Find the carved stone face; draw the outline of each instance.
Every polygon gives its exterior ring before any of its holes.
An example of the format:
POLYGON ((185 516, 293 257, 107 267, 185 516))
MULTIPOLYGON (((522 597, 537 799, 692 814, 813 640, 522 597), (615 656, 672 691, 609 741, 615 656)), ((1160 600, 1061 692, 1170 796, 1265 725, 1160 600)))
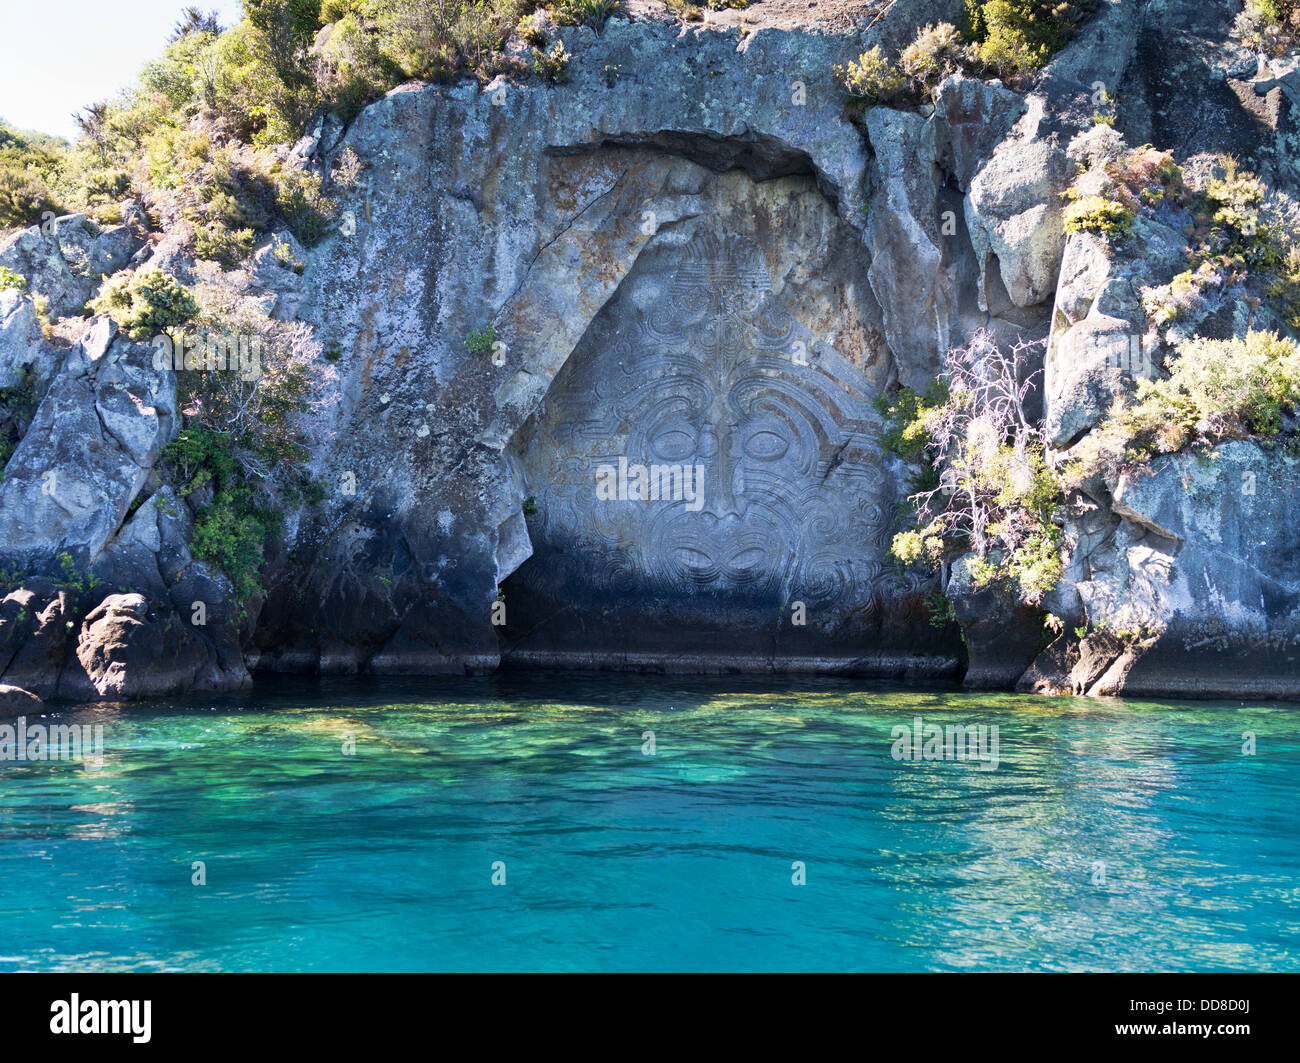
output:
POLYGON ((805 602, 815 624, 836 629, 850 613, 858 626, 872 623, 894 570, 887 560, 897 488, 880 472, 869 383, 860 370, 800 322, 827 316, 827 308, 799 306, 807 292, 791 284, 776 294, 755 236, 705 230, 638 267, 599 316, 553 385, 544 408, 520 437, 525 491, 536 499, 537 511, 529 522, 535 552, 516 577, 518 588, 507 595, 527 610, 530 594, 546 597, 554 610, 570 603, 636 601, 651 622, 690 638, 691 629, 736 610, 777 618, 794 601, 805 602), (644 500, 597 498, 597 472, 620 464, 699 471, 695 495, 644 500))

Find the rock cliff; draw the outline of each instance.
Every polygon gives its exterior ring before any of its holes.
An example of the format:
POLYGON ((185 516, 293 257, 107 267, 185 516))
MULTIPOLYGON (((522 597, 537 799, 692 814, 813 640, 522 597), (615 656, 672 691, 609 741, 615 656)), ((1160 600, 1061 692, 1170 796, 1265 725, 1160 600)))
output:
MULTIPOLYGON (((276 319, 309 329, 317 379, 306 465, 325 491, 292 507, 267 545, 263 593, 239 603, 230 578, 193 554, 194 498, 181 499, 158 457, 182 428, 175 373, 103 314, 73 323, 104 275, 132 262, 193 279, 193 257, 144 236, 140 218, 103 229, 78 214, 0 242, 0 263, 26 278, 30 292, 0 291, 0 381, 31 387, 31 409, 9 413, 15 446, 0 484, 0 551, 13 588, 0 604, 0 681, 46 698, 131 697, 246 685, 251 671, 400 674, 477 673, 507 666, 851 673, 1096 694, 1300 695, 1297 459, 1251 440, 1167 457, 1075 493, 1063 516, 1065 579, 1041 609, 1024 611, 952 579, 953 617, 936 621, 926 601, 945 589, 939 577, 902 569, 888 554, 914 470, 881 448, 876 397, 935 378, 943 352, 977 334, 1046 341, 1040 410, 1049 442, 1062 462, 1134 381, 1118 352, 1145 350, 1154 376, 1166 352, 1138 292, 1175 274, 1186 237, 1172 217, 1124 246, 1066 228, 1064 197, 1110 134, 1170 151, 1179 164, 1230 150, 1279 190, 1295 188, 1297 73, 1261 68, 1228 32, 1233 15, 1188 0, 1107 0, 1039 76, 1016 88, 955 73, 918 105, 849 109, 833 71, 876 43, 897 50, 924 24, 962 19, 962 0, 898 0, 829 6, 821 23, 775 3, 682 23, 657 4, 632 4, 601 27, 552 28, 571 56, 563 83, 515 77, 399 86, 348 123, 319 116, 291 157, 324 175, 346 151, 360 166, 335 228, 316 248, 292 247, 293 270, 264 246, 238 283, 276 319), (60 329, 42 332, 32 295, 44 295, 60 329), (1116 102, 1113 123, 1097 123, 1100 98, 1116 102), (1065 627, 1059 639, 1043 633, 1047 611, 1065 627)), ((1224 336, 1260 325, 1230 299, 1215 311, 1224 336)))

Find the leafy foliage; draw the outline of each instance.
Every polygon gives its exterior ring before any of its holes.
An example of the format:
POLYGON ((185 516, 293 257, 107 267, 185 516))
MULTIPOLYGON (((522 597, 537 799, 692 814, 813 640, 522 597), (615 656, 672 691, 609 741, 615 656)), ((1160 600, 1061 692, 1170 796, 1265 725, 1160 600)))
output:
POLYGON ((1095 8, 1095 4, 1085 0, 966 0, 966 34, 976 47, 976 53, 981 63, 1002 78, 1015 78, 1039 69, 1077 33, 1079 27, 1095 8))
POLYGON ((471 354, 481 356, 492 352, 496 337, 494 322, 489 322, 483 329, 473 330, 466 336, 465 345, 471 354))
POLYGON ((260 570, 263 563, 266 537, 278 526, 279 519, 275 511, 261 501, 235 459, 233 439, 229 434, 191 425, 164 452, 164 460, 172 466, 182 495, 187 496, 202 488, 211 488, 211 501, 197 513, 191 549, 196 557, 214 562, 231 580, 238 600, 242 603, 263 592, 260 570))
POLYGON ((324 390, 336 373, 311 340, 307 326, 270 321, 259 303, 218 270, 202 268, 195 292, 201 309, 194 326, 209 332, 233 332, 255 346, 257 373, 188 369, 178 373, 178 397, 186 416, 186 427, 165 454, 169 469, 182 497, 201 492, 206 501, 198 511, 192 547, 196 555, 214 561, 231 579, 242 602, 260 592, 265 539, 278 528, 284 506, 320 496, 305 472, 304 432, 315 404, 314 386, 324 390))
POLYGON ((900 56, 900 65, 904 72, 923 88, 933 89, 949 76, 958 72, 974 60, 976 51, 964 43, 955 27, 947 22, 922 27, 913 42, 905 47, 900 56))
POLYGON ((1025 372, 1030 350, 1038 344, 1020 343, 1006 350, 981 331, 968 346, 947 352, 942 383, 928 392, 928 399, 912 396, 894 400, 892 424, 881 436, 882 447, 908 460, 922 460, 933 472, 909 499, 914 507, 912 527, 895 536, 891 552, 901 562, 943 569, 959 554, 968 554, 967 567, 977 585, 996 583, 1023 600, 1035 604, 1061 579, 1060 532, 1053 518, 1062 498, 1061 486, 1048 464, 1041 430, 1027 417, 1024 404, 1038 374, 1025 372))
MULTIPOLYGON (((599 29, 609 17, 617 12, 619 7, 617 0, 557 0, 552 9, 555 22, 560 25, 588 25, 599 29)), ((710 0, 709 6, 725 6, 720 2, 715 4, 710 0)))
POLYGON ((0 229, 23 227, 39 222, 43 213, 50 211, 59 214, 64 212, 55 189, 63 174, 66 145, 60 140, 37 133, 20 131, 0 121, 0 229))
POLYGON ((534 73, 548 81, 557 82, 567 80, 568 72, 568 67, 571 57, 565 48, 563 41, 556 41, 552 48, 546 53, 536 48, 532 50, 532 68, 534 73))
POLYGON ((1066 207, 1063 218, 1066 232, 1095 232, 1114 239, 1126 234, 1132 226, 1133 212, 1122 204, 1094 195, 1079 198, 1066 207))
POLYGON ((1234 32, 1249 46, 1257 51, 1269 54, 1279 54, 1295 43, 1300 37, 1300 0, 1246 0, 1244 9, 1237 17, 1234 23, 1234 32))
POLYGON ((874 46, 844 66, 834 67, 834 73, 848 95, 869 104, 888 103, 900 96, 907 87, 907 80, 884 55, 879 46, 874 46))
POLYGON ((190 291, 172 276, 156 269, 138 271, 124 270, 105 280, 98 295, 89 304, 94 313, 106 313, 133 339, 143 339, 155 334, 187 323, 198 313, 198 305, 190 291))
POLYGON ((1063 473, 1067 486, 1075 487, 1099 472, 1113 479, 1123 468, 1147 462, 1155 456, 1240 438, 1273 438, 1285 432, 1294 446, 1297 412, 1300 408, 1300 351, 1295 342, 1270 332, 1251 331, 1243 338, 1216 340, 1201 337, 1184 342, 1168 365, 1168 379, 1139 380, 1135 397, 1120 398, 1103 423, 1071 451, 1073 460, 1063 473))

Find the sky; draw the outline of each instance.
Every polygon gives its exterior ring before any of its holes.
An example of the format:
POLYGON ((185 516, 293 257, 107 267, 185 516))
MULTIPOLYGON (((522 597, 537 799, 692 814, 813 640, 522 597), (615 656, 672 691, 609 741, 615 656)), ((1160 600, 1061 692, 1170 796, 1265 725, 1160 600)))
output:
POLYGON ((111 97, 132 83, 145 63, 161 54, 181 11, 189 5, 219 12, 221 25, 230 26, 239 18, 240 0, 22 0, 0 0, 0 117, 15 127, 74 138, 78 132, 70 115, 90 103, 111 97))

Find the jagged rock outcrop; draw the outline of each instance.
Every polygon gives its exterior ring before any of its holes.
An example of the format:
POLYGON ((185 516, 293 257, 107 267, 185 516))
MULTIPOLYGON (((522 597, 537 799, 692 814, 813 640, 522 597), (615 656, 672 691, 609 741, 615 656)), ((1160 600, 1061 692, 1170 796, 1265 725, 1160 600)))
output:
POLYGON ((20 387, 30 375, 33 387, 46 382, 53 373, 57 360, 57 349, 45 341, 33 299, 27 293, 12 289, 0 290, 0 390, 20 387))
POLYGON ((79 314, 98 289, 103 278, 125 267, 141 245, 141 223, 144 217, 136 203, 129 201, 124 205, 127 221, 121 225, 102 227, 82 213, 50 218, 41 225, 22 230, 0 241, 0 265, 28 279, 29 292, 47 297, 51 314, 57 317, 79 314))
POLYGON ((4 580, 17 587, 0 603, 0 679, 44 698, 136 697, 194 689, 226 689, 250 682, 239 645, 238 624, 230 581, 190 558, 190 511, 165 486, 143 502, 140 494, 154 479, 154 465, 179 428, 174 372, 154 366, 154 348, 129 341, 106 316, 91 320, 80 342, 65 353, 0 481, 0 540, 4 545, 4 580))
POLYGON ((1222 443, 1206 455, 1174 455, 1157 459, 1148 470, 1121 477, 1108 510, 1098 508, 1092 521, 1081 526, 1074 548, 1070 578, 1082 601, 1089 631, 1082 640, 1067 633, 1053 659, 1040 662, 1021 683, 1022 689, 1061 689, 1091 694, 1291 697, 1300 671, 1300 576, 1293 567, 1300 547, 1300 459, 1266 450, 1252 441, 1222 443))
POLYGON ((116 324, 102 315, 91 322, 80 343, 69 352, 34 414, 32 423, 6 466, 0 489, 0 537, 8 557, 23 563, 43 563, 66 551, 82 564, 93 562, 119 527, 165 445, 173 439, 178 427, 174 373, 153 368, 153 348, 119 337, 116 324))
MULTIPOLYGON (((1095 476, 1066 519, 1066 580, 1048 604, 1065 629, 1017 683, 1022 690, 1092 694, 1295 697, 1300 691, 1296 586, 1290 563, 1294 550, 1296 459, 1250 441, 1221 443, 1207 454, 1167 456, 1113 478, 1095 476)), ((1227 282, 1183 306, 1172 328, 1152 319, 1141 299, 1141 288, 1163 284, 1187 266, 1188 237, 1197 219, 1163 205, 1154 216, 1138 212, 1128 237, 1114 242, 1086 232, 1072 235, 1066 244, 1057 289, 1046 366, 1046 432, 1062 464, 1102 419, 1115 397, 1132 391, 1138 379, 1156 377, 1179 337, 1240 337, 1250 328, 1286 328, 1250 290, 1227 282)), ((1225 13, 1177 0, 1147 4, 1135 62, 1120 88, 1120 123, 1130 145, 1153 140, 1181 163, 1196 162, 1205 152, 1232 153, 1280 190, 1295 192, 1296 182, 1285 148, 1296 118, 1293 101, 1285 99, 1282 76, 1230 44, 1225 13)), ((1120 134, 1101 127, 1071 143, 1070 152, 1084 168, 1114 157, 1120 134)), ((1077 187, 1088 194, 1099 168, 1081 178, 1077 187)))

